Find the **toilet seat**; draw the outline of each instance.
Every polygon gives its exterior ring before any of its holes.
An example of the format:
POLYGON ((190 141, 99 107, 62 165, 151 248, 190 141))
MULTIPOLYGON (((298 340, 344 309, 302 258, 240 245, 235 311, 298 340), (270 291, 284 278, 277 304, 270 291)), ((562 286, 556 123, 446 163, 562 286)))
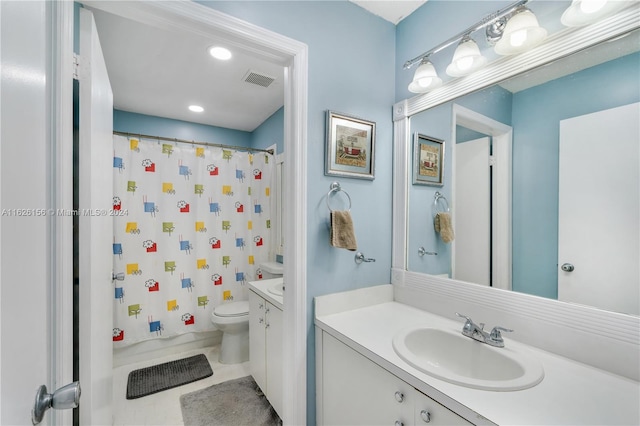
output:
POLYGON ((233 302, 227 303, 220 305, 214 309, 214 315, 221 317, 239 317, 248 315, 249 311, 249 301, 239 301, 237 302, 233 302))

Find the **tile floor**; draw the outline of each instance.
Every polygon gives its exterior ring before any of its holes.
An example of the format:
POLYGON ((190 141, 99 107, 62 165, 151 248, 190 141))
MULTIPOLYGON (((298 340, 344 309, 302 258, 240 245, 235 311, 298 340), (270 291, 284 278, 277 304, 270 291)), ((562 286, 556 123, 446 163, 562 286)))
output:
POLYGON ((115 368, 113 372, 114 412, 114 426, 152 425, 157 426, 184 425, 179 398, 183 395, 222 382, 250 375, 249 362, 231 365, 220 364, 218 361, 219 345, 212 347, 192 350, 164 357, 151 359, 144 361, 115 368), (208 359, 214 373, 212 376, 192 383, 133 400, 126 400, 126 388, 129 373, 134 370, 194 355, 204 353, 208 359))

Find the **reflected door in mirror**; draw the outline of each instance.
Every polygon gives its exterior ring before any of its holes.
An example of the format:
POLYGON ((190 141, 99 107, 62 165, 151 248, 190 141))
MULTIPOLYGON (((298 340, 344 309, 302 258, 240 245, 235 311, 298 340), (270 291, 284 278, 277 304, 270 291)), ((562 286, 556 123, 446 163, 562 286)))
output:
POLYGON ((639 173, 640 103, 636 103, 560 121, 559 225, 558 292, 559 300, 584 304, 618 312, 636 315, 640 314, 640 177, 639 173), (567 263, 573 265, 574 269, 561 266, 567 263))

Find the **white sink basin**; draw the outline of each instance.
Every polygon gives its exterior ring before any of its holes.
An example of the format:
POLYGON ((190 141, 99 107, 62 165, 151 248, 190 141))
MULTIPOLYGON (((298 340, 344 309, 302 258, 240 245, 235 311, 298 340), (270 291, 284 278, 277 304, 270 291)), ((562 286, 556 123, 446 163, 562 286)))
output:
POLYGON ((432 376, 451 383, 477 389, 497 391, 511 391, 525 389, 536 385, 544 378, 544 371, 540 362, 528 354, 510 347, 507 341, 505 348, 498 348, 476 341, 461 334, 441 329, 422 327, 413 327, 397 334, 393 339, 393 348, 402 359, 415 368, 432 376))
POLYGON ((272 285, 267 288, 268 292, 274 294, 274 295, 283 296, 284 292, 284 283, 280 282, 279 282, 272 285))

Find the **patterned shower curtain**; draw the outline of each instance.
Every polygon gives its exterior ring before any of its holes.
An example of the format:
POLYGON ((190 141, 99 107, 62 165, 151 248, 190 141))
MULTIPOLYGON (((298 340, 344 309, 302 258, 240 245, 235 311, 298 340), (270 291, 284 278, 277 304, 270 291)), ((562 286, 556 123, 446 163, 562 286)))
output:
POLYGON ((114 280, 115 301, 113 338, 114 346, 119 347, 146 340, 214 329, 210 319, 213 308, 227 301, 248 300, 247 281, 261 278, 259 263, 273 258, 271 223, 272 205, 271 190, 275 167, 273 155, 263 153, 254 154, 225 148, 209 147, 117 136, 114 140, 114 236, 113 246, 114 272, 124 280, 114 280))

